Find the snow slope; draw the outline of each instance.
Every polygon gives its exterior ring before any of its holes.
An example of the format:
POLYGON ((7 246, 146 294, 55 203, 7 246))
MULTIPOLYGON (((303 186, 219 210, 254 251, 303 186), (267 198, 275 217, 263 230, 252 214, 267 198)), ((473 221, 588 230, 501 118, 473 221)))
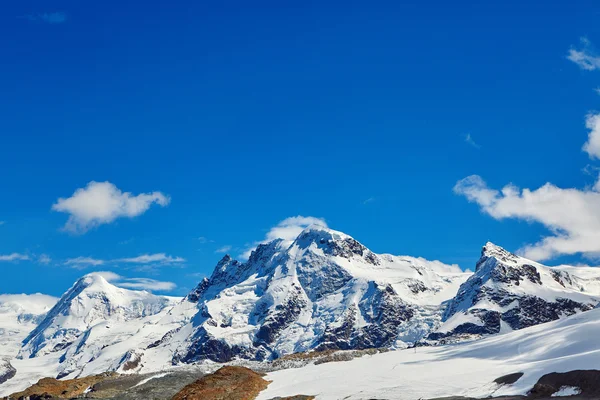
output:
POLYGON ((553 372, 566 372, 578 369, 597 369, 600 364, 600 342, 597 338, 600 327, 600 308, 556 321, 472 342, 443 346, 401 350, 364 357, 350 361, 315 365, 269 373, 264 379, 273 381, 257 400, 265 400, 280 396, 289 396, 298 394, 313 395, 319 400, 383 398, 391 400, 409 400, 450 396, 467 396, 480 397, 524 394, 529 391, 541 376, 553 372), (492 382, 496 378, 515 372, 524 372, 523 376, 515 384, 502 386, 492 382))

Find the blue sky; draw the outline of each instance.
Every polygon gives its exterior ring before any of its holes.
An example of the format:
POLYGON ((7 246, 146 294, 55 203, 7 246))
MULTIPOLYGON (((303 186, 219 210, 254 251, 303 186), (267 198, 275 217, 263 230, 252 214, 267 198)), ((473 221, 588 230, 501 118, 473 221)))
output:
POLYGON ((600 204, 595 187, 600 149, 594 146, 599 103, 600 63, 593 46, 600 45, 599 6, 590 1, 568 2, 326 2, 139 2, 43 1, 5 3, 1 16, 0 117, 0 222, 0 293, 41 292, 59 296, 83 273, 107 269, 122 276, 121 283, 130 287, 150 287, 161 292, 183 294, 210 273, 224 250, 239 256, 285 218, 301 215, 324 219, 329 226, 353 236, 375 251, 426 257, 472 269, 486 240, 550 263, 597 263, 595 220, 600 220, 600 204), (496 192, 511 183, 519 188, 496 192))

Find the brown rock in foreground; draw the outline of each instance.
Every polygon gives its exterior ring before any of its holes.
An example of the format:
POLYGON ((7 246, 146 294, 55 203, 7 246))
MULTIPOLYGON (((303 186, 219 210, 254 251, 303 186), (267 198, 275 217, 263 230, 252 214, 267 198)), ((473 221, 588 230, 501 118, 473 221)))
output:
POLYGON ((263 375, 244 367, 234 366, 227 366, 221 368, 214 373, 203 377, 191 384, 185 387, 173 397, 173 400, 252 400, 256 398, 258 394, 268 386, 269 382, 262 378, 263 375))
POLYGON ((62 381, 52 378, 42 378, 35 384, 31 386, 24 391, 12 394, 6 399, 22 400, 20 399, 48 399, 46 398, 69 399, 79 397, 89 388, 99 382, 116 375, 115 373, 104 373, 104 374, 62 381))

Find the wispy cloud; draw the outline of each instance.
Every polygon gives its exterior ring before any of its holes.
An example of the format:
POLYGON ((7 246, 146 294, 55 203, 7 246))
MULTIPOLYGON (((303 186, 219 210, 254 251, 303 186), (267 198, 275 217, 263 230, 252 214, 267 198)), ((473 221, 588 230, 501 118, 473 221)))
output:
POLYGON ((596 70, 600 68, 600 57, 589 40, 583 36, 580 40, 580 47, 576 48, 572 47, 568 52, 567 59, 575 63, 580 68, 584 70, 591 71, 596 70))
POLYGON ((133 218, 145 213, 154 203, 164 207, 169 204, 170 198, 161 192, 143 193, 135 196, 128 192, 123 192, 110 182, 100 182, 90 181, 85 188, 77 189, 70 198, 59 198, 56 203, 52 206, 52 210, 69 214, 69 218, 64 227, 67 232, 82 234, 93 228, 97 227, 103 224, 109 224, 119 218, 133 218))
POLYGON ((51 257, 46 254, 41 254, 38 258, 38 263, 45 265, 50 264, 52 261, 51 257))
POLYGON ((175 283, 166 281, 159 281, 154 279, 133 277, 133 278, 124 277, 111 271, 98 271, 87 275, 97 275, 101 276, 109 282, 119 287, 131 289, 139 289, 151 291, 172 291, 177 287, 175 283))
POLYGON ((12 253, 10 254, 4 255, 0 255, 0 261, 8 262, 13 261, 25 261, 30 259, 30 257, 24 254, 18 253, 12 253))
POLYGON ((477 143, 475 142, 470 133, 468 133, 463 136, 466 143, 477 149, 479 149, 482 147, 477 143))
POLYGON ((104 265, 105 261, 100 259, 96 259, 91 257, 80 257, 82 256, 74 258, 67 259, 64 263, 64 265, 69 266, 71 266, 79 268, 91 266, 95 266, 104 265))
POLYGON ((5 221, 0 221, 0 226, 4 225, 5 223, 5 221))
POLYGON ((120 262, 138 264, 147 264, 154 263, 165 264, 182 263, 186 261, 183 257, 175 257, 167 255, 164 253, 157 253, 155 254, 145 254, 134 257, 128 258, 124 258, 113 260, 113 262, 120 262))
POLYGON ((368 198, 363 201, 363 205, 366 205, 371 203, 375 201, 377 199, 374 197, 370 197, 368 198))
POLYGON ((225 253, 229 252, 232 248, 232 246, 230 245, 225 245, 215 250, 215 253, 225 253))
POLYGON ((112 259, 107 260, 90 257, 77 257, 68 259, 62 264, 76 268, 83 268, 104 265, 111 265, 123 263, 132 265, 145 266, 144 269, 148 269, 148 266, 155 267, 179 264, 185 263, 186 259, 181 257, 171 256, 164 253, 158 253, 154 254, 143 254, 138 256, 132 257, 112 259))
POLYGON ((198 240, 200 244, 213 243, 214 243, 214 240, 209 239, 203 236, 201 236, 196 239, 198 240))
POLYGON ((23 17, 30 21, 38 22, 42 22, 50 24, 60 24, 65 23, 68 19, 68 15, 64 12, 53 12, 49 13, 30 14, 23 17))

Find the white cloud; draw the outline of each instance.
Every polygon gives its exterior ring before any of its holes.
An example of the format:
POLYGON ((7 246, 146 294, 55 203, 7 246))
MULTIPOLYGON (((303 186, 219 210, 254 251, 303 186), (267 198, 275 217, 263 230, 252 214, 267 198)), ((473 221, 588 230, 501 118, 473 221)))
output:
POLYGON ((591 158, 596 159, 600 159, 600 113, 590 113, 586 118, 586 126, 589 130, 588 139, 584 145, 583 149, 591 158))
POLYGON ((155 254, 144 254, 134 257, 114 259, 104 260, 91 257, 79 257, 67 259, 63 264, 68 266, 72 266, 76 268, 83 268, 87 267, 122 263, 144 265, 153 264, 153 266, 177 264, 186 262, 185 258, 166 255, 165 253, 157 253, 155 254))
POLYGON ((567 58, 568 59, 578 65, 581 69, 591 71, 595 70, 600 68, 600 57, 595 51, 590 41, 586 38, 580 38, 581 45, 580 49, 571 48, 568 53, 567 58))
POLYGON ((125 258, 113 260, 115 262, 121 262, 138 264, 142 264, 157 263, 164 264, 181 263, 186 261, 184 258, 178 257, 169 256, 164 253, 158 253, 154 254, 145 254, 135 257, 129 258, 125 258))
POLYGON ((468 133, 464 135, 464 138, 465 142, 475 148, 480 149, 481 147, 479 144, 475 142, 470 133, 468 133))
POLYGON ((86 275, 86 276, 93 275, 97 275, 102 277, 109 282, 117 281, 121 279, 121 276, 111 271, 95 271, 86 275))
POLYGON ((41 264, 47 265, 47 264, 51 263, 52 260, 51 257, 45 254, 41 254, 38 258, 38 262, 41 264))
POLYGON ((67 259, 64 263, 64 265, 71 266, 83 267, 86 266, 97 266, 105 264, 105 261, 100 259, 96 259, 91 257, 80 257, 82 256, 74 258, 67 259))
POLYGON ((312 225, 327 227, 327 225, 324 219, 308 216, 309 217, 299 216, 290 217, 283 220, 269 230, 263 242, 268 242, 276 239, 293 240, 306 228, 312 225))
POLYGON ((327 225, 324 219, 310 216, 306 217, 298 215, 300 216, 289 217, 281 221, 275 226, 270 229, 263 240, 255 243, 242 254, 241 253, 240 258, 248 259, 251 253, 258 244, 265 243, 278 239, 282 239, 288 241, 292 241, 306 228, 313 225, 327 228, 327 225))
POLYGON ((578 189, 570 188, 564 189, 548 183, 537 189, 520 189, 510 184, 499 191, 488 187, 481 177, 474 175, 457 182, 454 188, 455 193, 465 196, 470 201, 478 204, 483 212, 498 220, 511 218, 540 223, 552 233, 539 242, 525 246, 520 252, 526 257, 541 261, 561 255, 581 253, 588 258, 597 258, 600 254, 600 177, 592 188, 578 189))
POLYGON ((103 224, 108 224, 121 217, 132 218, 140 215, 145 212, 155 203, 163 207, 169 204, 170 198, 161 192, 143 193, 135 196, 128 192, 123 192, 110 182, 98 182, 92 181, 84 188, 77 189, 70 198, 59 198, 56 203, 52 206, 52 210, 69 214, 69 218, 64 227, 66 231, 77 233, 84 233, 91 229, 103 224))
POLYGON ((177 287, 175 283, 166 281, 162 281, 146 278, 127 278, 119 275, 111 271, 96 271, 87 275, 97 275, 101 276, 109 282, 119 287, 139 290, 160 291, 171 291, 177 287))
POLYGON ((226 245, 221 247, 216 250, 215 249, 215 253, 225 253, 229 252, 232 248, 232 246, 230 245, 226 245))
POLYGON ((23 254, 17 253, 10 253, 12 254, 4 255, 0 255, 0 261, 25 261, 30 259, 29 256, 23 254))
POLYGON ((140 289, 152 291, 170 291, 176 288, 176 284, 172 282, 164 281, 158 281, 153 279, 145 278, 129 278, 125 280, 115 284, 121 287, 133 289, 140 289))

